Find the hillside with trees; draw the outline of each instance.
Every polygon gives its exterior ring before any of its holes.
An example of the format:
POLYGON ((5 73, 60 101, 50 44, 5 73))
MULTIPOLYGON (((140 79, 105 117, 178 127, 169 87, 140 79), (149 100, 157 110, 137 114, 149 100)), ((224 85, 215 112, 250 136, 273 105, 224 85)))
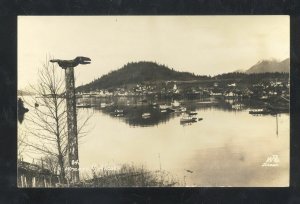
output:
POLYGON ((167 67, 168 66, 158 64, 153 62, 148 62, 143 61, 139 62, 135 62, 129 63, 125 65, 121 68, 117 70, 111 72, 95 80, 90 83, 77 88, 77 91, 83 91, 99 89, 105 89, 115 87, 123 86, 129 84, 136 84, 145 82, 168 81, 174 80, 175 81, 187 81, 194 80, 207 79, 210 77, 204 76, 198 76, 192 73, 186 72, 179 72, 167 67))
POLYGON ((283 70, 280 68, 284 67, 284 70, 289 69, 289 58, 279 63, 275 62, 268 62, 264 61, 256 64, 245 72, 235 72, 225 73, 214 76, 201 76, 186 72, 180 72, 162 65, 152 62, 144 62, 146 61, 128 63, 119 69, 111 72, 85 85, 78 87, 76 91, 81 92, 86 92, 104 89, 111 89, 121 87, 125 87, 131 84, 133 85, 146 83, 149 84, 154 84, 158 82, 175 81, 182 83, 188 82, 191 86, 191 82, 195 83, 208 84, 215 82, 234 83, 236 82, 249 85, 252 84, 274 80, 288 81, 289 77, 289 73, 284 71, 275 71, 278 70, 283 70), (264 68, 263 64, 268 66, 264 68))

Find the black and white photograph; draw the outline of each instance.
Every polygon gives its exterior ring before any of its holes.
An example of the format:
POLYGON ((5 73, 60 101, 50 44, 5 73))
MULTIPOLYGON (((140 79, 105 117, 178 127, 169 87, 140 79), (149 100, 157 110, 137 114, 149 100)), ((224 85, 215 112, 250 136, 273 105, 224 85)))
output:
POLYGON ((17 16, 17 103, 18 109, 17 148, 17 188, 94 188, 117 187, 290 187, 290 17, 286 15, 241 15, 171 16, 17 16))

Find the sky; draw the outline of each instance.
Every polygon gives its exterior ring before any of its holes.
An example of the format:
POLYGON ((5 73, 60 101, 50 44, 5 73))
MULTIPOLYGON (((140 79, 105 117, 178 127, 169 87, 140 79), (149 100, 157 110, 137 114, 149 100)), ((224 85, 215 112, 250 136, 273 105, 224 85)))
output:
POLYGON ((77 56, 85 56, 91 58, 92 62, 88 65, 80 65, 75 68, 76 86, 88 83, 104 74, 120 68, 128 62, 151 61, 166 65, 178 71, 186 71, 201 75, 213 75, 230 72, 242 69, 247 69, 261 60, 266 59, 284 60, 290 56, 290 37, 289 16, 18 16, 18 89, 26 89, 29 83, 34 84, 37 80, 38 71, 49 56, 59 59, 73 59, 77 56))

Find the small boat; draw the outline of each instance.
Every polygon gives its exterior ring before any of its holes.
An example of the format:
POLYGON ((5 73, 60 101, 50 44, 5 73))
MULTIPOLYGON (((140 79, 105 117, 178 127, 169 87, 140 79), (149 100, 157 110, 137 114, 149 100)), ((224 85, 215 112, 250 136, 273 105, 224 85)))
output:
POLYGON ((197 115, 198 113, 194 111, 189 111, 188 114, 191 115, 197 115))
POLYGON ((269 98, 268 96, 264 95, 259 98, 265 100, 269 98))
POLYGON ((148 113, 143 113, 142 116, 142 118, 147 119, 145 118, 150 118, 151 114, 147 112, 148 113))
POLYGON ((165 113, 168 111, 166 109, 162 109, 161 111, 160 109, 160 112, 165 113))
POLYGON ((124 111, 121 109, 115 109, 113 113, 112 111, 112 115, 114 115, 116 117, 123 117, 124 115, 124 111))
POLYGON ((114 113, 122 113, 125 112, 121 109, 115 109, 114 113))
POLYGON ((215 101, 200 101, 196 103, 203 104, 213 104, 218 102, 215 101))
POLYGON ((166 104, 164 105, 159 105, 159 109, 162 110, 167 110, 165 109, 169 108, 171 107, 166 105, 166 104))
POLYGON ((102 108, 104 108, 108 105, 105 103, 101 103, 100 106, 102 108))
POLYGON ((180 123, 188 123, 197 122, 197 118, 195 117, 193 117, 187 114, 185 114, 185 116, 184 114, 180 120, 180 123))
POLYGON ((232 109, 239 110, 243 109, 244 105, 242 104, 232 104, 232 109))
POLYGON ((180 105, 181 104, 177 101, 175 99, 173 103, 172 101, 172 105, 171 103, 172 107, 179 107, 180 105))
POLYGON ((254 109, 250 111, 249 110, 249 114, 256 115, 271 114, 272 112, 272 111, 265 109, 254 109))
POLYGON ((169 108, 168 110, 172 111, 170 112, 181 113, 186 112, 186 108, 184 107, 178 107, 180 108, 176 107, 178 108, 169 108))
POLYGON ((156 109, 160 106, 158 104, 154 102, 155 103, 151 103, 149 104, 152 108, 156 109))
POLYGON ((187 109, 184 107, 180 107, 179 110, 181 112, 186 112, 187 109))
POLYGON ((92 106, 89 104, 76 104, 76 107, 79 108, 89 108, 92 106))

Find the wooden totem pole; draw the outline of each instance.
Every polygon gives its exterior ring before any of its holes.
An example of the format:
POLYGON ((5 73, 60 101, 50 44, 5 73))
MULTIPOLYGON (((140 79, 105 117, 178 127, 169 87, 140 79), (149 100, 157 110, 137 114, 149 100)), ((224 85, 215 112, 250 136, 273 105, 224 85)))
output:
POLYGON ((68 138, 68 158, 70 170, 71 179, 71 183, 79 183, 79 168, 78 145, 78 140, 77 123, 76 102, 75 91, 74 68, 75 67, 80 64, 90 64, 91 59, 86 57, 77 57, 73 60, 64 60, 54 59, 49 61, 53 63, 57 62, 60 67, 65 70, 66 93, 65 93, 67 109, 67 116, 68 138))

